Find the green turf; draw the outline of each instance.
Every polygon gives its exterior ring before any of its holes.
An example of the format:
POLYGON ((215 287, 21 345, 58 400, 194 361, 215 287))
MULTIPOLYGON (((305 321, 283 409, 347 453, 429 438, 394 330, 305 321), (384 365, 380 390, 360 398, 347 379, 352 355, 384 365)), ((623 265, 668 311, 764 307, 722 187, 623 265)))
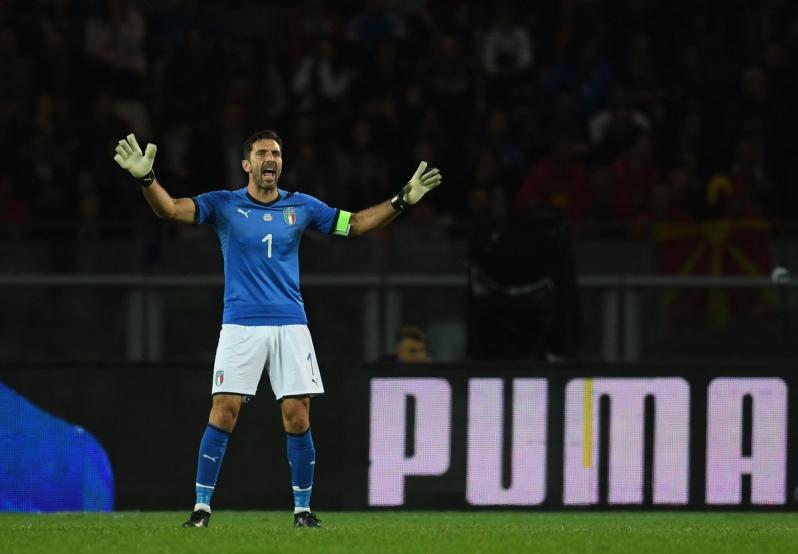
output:
POLYGON ((182 512, 121 512, 106 514, 0 514, 0 552, 51 553, 95 552, 104 554, 153 552, 218 554, 240 552, 267 553, 354 552, 407 553, 479 552, 486 553, 632 553, 636 554, 675 553, 741 553, 752 554, 798 552, 798 513, 677 513, 671 512, 613 513, 417 512, 323 513, 324 529, 292 529, 290 514, 271 512, 242 512, 220 511, 214 514, 210 529, 182 529, 177 527, 188 515, 182 512))

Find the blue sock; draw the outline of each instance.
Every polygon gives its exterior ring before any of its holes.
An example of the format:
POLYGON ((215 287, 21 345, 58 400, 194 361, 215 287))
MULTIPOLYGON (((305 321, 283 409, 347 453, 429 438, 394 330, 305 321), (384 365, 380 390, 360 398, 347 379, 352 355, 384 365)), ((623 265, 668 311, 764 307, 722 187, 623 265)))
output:
POLYGON ((200 444, 197 470, 196 489, 196 502, 195 509, 202 508, 210 512, 210 502, 217 480, 229 437, 229 433, 208 423, 200 444))
POLYGON ((301 434, 287 433, 287 450, 288 460, 291 468, 292 486, 295 503, 294 513, 310 511, 310 503, 315 465, 315 450, 310 429, 301 434))

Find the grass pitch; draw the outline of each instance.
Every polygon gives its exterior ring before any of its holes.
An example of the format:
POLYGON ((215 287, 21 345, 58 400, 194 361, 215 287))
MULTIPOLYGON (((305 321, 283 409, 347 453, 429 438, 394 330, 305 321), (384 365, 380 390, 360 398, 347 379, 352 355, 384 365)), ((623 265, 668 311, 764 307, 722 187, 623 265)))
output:
POLYGON ((338 512, 320 513, 324 529, 293 529, 291 515, 284 512, 234 512, 221 510, 214 514, 209 529, 183 529, 178 526, 188 517, 186 512, 121 512, 105 514, 0 514, 0 551, 11 553, 62 553, 95 552, 105 554, 158 552, 169 553, 195 552, 216 553, 271 552, 308 554, 312 552, 349 553, 369 552, 390 553, 572 553, 737 553, 756 554, 798 552, 798 513, 686 513, 664 512, 632 513, 412 512, 338 512))

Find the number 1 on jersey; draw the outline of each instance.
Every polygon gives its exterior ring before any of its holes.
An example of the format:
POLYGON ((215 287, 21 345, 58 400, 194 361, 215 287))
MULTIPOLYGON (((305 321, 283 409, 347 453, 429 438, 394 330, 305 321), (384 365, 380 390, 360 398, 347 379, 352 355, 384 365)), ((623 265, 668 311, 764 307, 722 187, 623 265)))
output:
POLYGON ((272 235, 271 233, 262 238, 262 242, 267 242, 267 257, 270 258, 272 257, 272 235))

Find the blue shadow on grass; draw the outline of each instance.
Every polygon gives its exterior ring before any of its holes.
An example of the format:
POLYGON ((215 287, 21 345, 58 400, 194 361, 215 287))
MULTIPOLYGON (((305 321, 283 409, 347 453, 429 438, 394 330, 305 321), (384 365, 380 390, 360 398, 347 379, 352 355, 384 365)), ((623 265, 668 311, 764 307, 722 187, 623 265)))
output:
POLYGON ((114 503, 114 479, 109 457, 95 437, 79 426, 74 425, 44 411, 0 382, 0 511, 46 512, 61 511, 111 511, 114 503))

